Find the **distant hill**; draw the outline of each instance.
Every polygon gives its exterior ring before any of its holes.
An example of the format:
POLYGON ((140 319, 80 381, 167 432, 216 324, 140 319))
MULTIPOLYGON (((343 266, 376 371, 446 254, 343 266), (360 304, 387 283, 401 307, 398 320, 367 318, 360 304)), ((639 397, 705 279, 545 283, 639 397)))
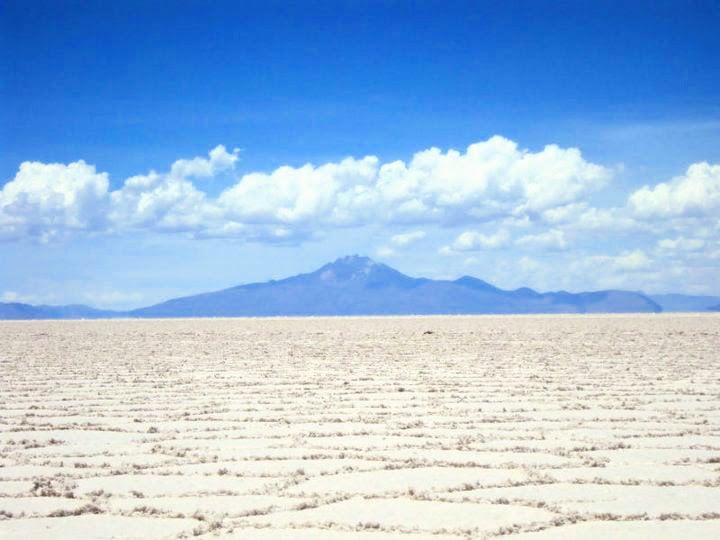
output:
POLYGON ((660 305, 640 293, 614 290, 573 294, 566 292, 540 293, 528 288, 509 291, 500 289, 482 280, 468 276, 452 281, 410 277, 384 264, 377 263, 366 257, 348 256, 328 264, 313 272, 275 281, 243 285, 219 291, 170 300, 156 305, 128 312, 131 317, 189 317, 357 315, 558 313, 643 312, 660 312, 660 305))
POLYGON ((660 305, 665 312, 701 312, 713 310, 713 306, 717 307, 720 306, 720 297, 712 296, 696 296, 677 294, 664 294, 660 295, 649 295, 647 296, 660 305))
POLYGON ((85 319, 110 318, 124 315, 122 312, 118 312, 106 310, 100 310, 83 305, 52 306, 42 305, 35 306, 21 303, 0 303, 0 319, 9 320, 57 319, 85 319))
POLYGON ((602 313, 661 312, 661 305, 642 293, 617 290, 571 293, 563 291, 541 293, 525 287, 514 290, 503 290, 477 278, 467 276, 454 280, 437 280, 410 277, 388 266, 360 256, 348 256, 327 264, 315 271, 280 280, 242 285, 223 290, 174 299, 147 307, 125 312, 100 310, 85 306, 32 306, 25 304, 0 304, 0 319, 59 319, 131 317, 146 318, 274 316, 456 314, 602 313))

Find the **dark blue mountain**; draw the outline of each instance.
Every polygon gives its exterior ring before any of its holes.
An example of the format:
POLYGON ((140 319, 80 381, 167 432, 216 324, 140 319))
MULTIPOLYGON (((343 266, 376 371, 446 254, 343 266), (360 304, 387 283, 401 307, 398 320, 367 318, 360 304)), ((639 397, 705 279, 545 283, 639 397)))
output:
POLYGON ((565 292, 538 293, 526 287, 513 291, 502 290, 482 280, 466 276, 453 281, 409 277, 386 265, 377 263, 366 257, 348 256, 328 264, 313 272, 275 281, 243 285, 219 291, 175 299, 127 313, 132 317, 222 317, 245 316, 382 315, 431 314, 588 313, 619 312, 660 312, 660 306, 641 293, 622 291, 604 291, 576 294, 565 292))
POLYGON ((125 315, 121 312, 117 312, 108 310, 100 310, 83 305, 52 306, 44 305, 35 306, 21 303, 0 303, 0 319, 5 320, 23 320, 46 319, 88 319, 111 318, 125 315))
POLYGON ((714 296, 696 296, 677 294, 664 294, 660 295, 649 295, 650 298, 662 307, 663 311, 670 312, 700 312, 718 310, 717 307, 720 306, 720 297, 714 296))
POLYGON ((514 290, 503 290, 477 278, 465 276, 455 280, 436 280, 410 277, 384 264, 377 263, 366 257, 348 256, 327 264, 315 271, 280 280, 242 285, 219 291, 173 299, 155 305, 126 312, 99 310, 86 306, 36 306, 14 303, 0 304, 0 319, 64 319, 129 317, 144 318, 272 316, 459 314, 591 313, 660 312, 662 307, 643 293, 617 290, 575 293, 564 291, 541 293, 525 287, 514 290))

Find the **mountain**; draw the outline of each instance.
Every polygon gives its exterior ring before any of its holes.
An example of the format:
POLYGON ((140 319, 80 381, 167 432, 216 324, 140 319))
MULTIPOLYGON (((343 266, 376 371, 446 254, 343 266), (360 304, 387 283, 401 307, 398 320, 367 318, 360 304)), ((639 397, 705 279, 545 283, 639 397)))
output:
POLYGON ((720 297, 710 296, 696 296, 677 294, 663 294, 661 295, 649 295, 650 298, 662 307, 663 311, 670 312, 701 312, 711 310, 718 310, 717 307, 720 307, 720 297))
POLYGON ((660 306, 640 293, 614 290, 575 294, 566 292, 539 293, 526 287, 512 291, 503 290, 477 278, 466 276, 453 281, 409 277, 386 265, 377 263, 366 257, 347 256, 325 265, 316 271, 276 281, 243 285, 223 290, 175 299, 127 313, 132 317, 196 317, 353 315, 454 314, 649 312, 661 312, 660 306))
POLYGON ((276 316, 368 315, 455 314, 595 313, 661 312, 661 305, 641 293, 617 290, 575 293, 562 291, 541 293, 525 287, 514 290, 504 290, 477 278, 465 276, 455 280, 436 280, 410 277, 384 264, 377 263, 366 257, 348 256, 327 264, 315 271, 280 280, 242 285, 222 290, 174 299, 147 307, 125 312, 97 310, 87 306, 35 306, 14 303, 0 304, 0 319, 58 319, 134 317, 141 318, 276 316))
POLYGON ((88 319, 109 318, 123 316, 123 312, 118 312, 106 310, 100 310, 83 305, 52 306, 42 305, 35 306, 21 303, 0 303, 0 320, 22 320, 45 319, 88 319))

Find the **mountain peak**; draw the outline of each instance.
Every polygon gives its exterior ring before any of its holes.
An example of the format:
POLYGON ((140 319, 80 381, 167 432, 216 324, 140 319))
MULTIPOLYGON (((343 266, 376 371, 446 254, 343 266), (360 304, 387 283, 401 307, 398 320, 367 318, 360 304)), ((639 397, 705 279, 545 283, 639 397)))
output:
MULTIPOLYGON (((538 293, 530 289, 502 290, 487 282, 468 276, 452 281, 410 277, 386 265, 361 255, 350 255, 338 259, 312 272, 270 282, 241 285, 227 289, 169 300, 156 305, 125 312, 102 311, 82 306, 36 306, 0 303, 0 319, 44 319, 122 317, 204 317, 338 315, 400 315, 544 313, 660 312, 660 305, 641 294, 627 291, 602 291, 579 293, 558 292, 538 293)), ((719 303, 720 298, 706 296, 702 310, 719 303)))
POLYGON ((378 264, 368 257, 355 254, 353 255, 348 255, 337 259, 332 263, 330 263, 330 266, 349 266, 354 268, 363 269, 378 264))
POLYGON ((368 257, 356 255, 350 255, 339 258, 333 262, 325 265, 319 271, 321 279, 326 282, 337 281, 342 281, 358 279, 365 279, 373 270, 380 266, 368 257))
POLYGON ((487 282, 477 278, 469 276, 464 276, 457 279, 454 283, 468 287, 473 289, 497 292, 502 292, 501 290, 487 282))

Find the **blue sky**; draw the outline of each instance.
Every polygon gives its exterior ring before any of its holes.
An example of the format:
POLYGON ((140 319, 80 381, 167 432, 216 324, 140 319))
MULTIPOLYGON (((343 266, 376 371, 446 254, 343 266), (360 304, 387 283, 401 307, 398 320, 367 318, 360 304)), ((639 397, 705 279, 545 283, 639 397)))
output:
POLYGON ((0 11, 0 255, 0 299, 55 303, 78 302, 111 307, 141 306, 168 297, 294 274, 348 253, 368 254, 409 274, 452 278, 469 273, 507 287, 581 290, 618 287, 655 292, 720 293, 720 35, 718 2, 147 2, 9 2, 0 11))

